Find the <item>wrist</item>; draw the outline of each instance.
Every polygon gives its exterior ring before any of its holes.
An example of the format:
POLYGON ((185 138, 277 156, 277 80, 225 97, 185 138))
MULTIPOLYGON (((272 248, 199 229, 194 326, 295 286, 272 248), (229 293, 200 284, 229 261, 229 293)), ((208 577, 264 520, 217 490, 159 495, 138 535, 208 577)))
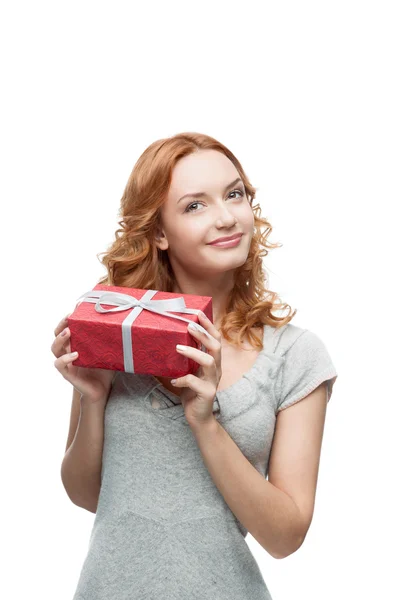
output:
POLYGON ((212 434, 218 429, 219 425, 217 420, 213 414, 207 421, 201 422, 188 422, 191 429, 196 436, 205 434, 206 435, 212 434))
POLYGON ((98 399, 94 399, 87 395, 82 394, 80 400, 81 409, 98 411, 99 410, 105 410, 107 402, 107 397, 102 398, 98 399))

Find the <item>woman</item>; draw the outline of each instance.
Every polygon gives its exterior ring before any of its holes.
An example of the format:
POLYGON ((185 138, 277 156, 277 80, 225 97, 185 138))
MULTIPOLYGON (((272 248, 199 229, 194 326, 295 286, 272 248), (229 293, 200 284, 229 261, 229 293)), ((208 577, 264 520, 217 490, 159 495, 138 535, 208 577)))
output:
POLYGON ((74 503, 96 513, 88 549, 73 600, 212 598, 220 600, 271 599, 269 589, 245 540, 248 530, 275 559, 287 556, 301 547, 312 519, 326 408, 337 374, 326 347, 317 334, 289 323, 297 312, 281 318, 272 312, 290 305, 278 303, 278 295, 266 290, 262 258, 279 245, 267 243, 272 227, 252 204, 256 193, 237 158, 221 143, 205 134, 185 133, 150 144, 135 164, 121 200, 121 227, 102 261, 109 274, 98 283, 212 297, 213 323, 202 315, 199 322, 209 335, 197 330, 190 333, 204 345, 202 350, 189 347, 179 350, 199 363, 198 371, 174 381, 164 377, 74 367, 66 319, 56 328, 52 349, 56 368, 74 387, 70 427, 61 476, 66 490, 74 503), (235 242, 214 244, 219 238, 238 236, 235 242))

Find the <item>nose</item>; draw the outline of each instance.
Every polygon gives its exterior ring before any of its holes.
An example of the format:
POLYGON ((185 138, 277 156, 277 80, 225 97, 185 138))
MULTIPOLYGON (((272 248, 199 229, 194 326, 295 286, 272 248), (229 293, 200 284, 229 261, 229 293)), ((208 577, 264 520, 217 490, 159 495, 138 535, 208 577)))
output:
POLYGON ((222 204, 220 210, 219 214, 219 218, 217 219, 216 224, 220 227, 229 227, 235 224, 237 221, 236 217, 232 214, 226 204, 222 204))

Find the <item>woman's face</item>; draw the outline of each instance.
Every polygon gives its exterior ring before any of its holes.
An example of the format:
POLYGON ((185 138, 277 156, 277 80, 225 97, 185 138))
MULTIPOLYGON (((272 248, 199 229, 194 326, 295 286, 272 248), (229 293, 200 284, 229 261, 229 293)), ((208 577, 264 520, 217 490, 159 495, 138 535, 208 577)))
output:
POLYGON ((245 263, 248 255, 254 227, 254 215, 238 172, 233 164, 224 154, 214 150, 201 150, 183 158, 175 165, 167 199, 161 210, 161 234, 156 242, 158 247, 167 251, 176 276, 181 269, 196 278, 204 279, 235 269, 245 263), (220 237, 230 236, 237 233, 243 233, 240 243, 234 247, 226 248, 208 245, 214 240, 220 237), (201 197, 183 196, 200 192, 205 194, 201 197))

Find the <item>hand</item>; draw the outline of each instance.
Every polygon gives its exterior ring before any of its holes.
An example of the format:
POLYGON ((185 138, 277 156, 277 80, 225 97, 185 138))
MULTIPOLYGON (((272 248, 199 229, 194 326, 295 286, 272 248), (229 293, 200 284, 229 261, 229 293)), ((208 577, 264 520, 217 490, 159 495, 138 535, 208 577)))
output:
POLYGON ((54 365, 65 379, 71 383, 75 389, 83 395, 90 403, 99 402, 107 403, 111 386, 115 371, 111 370, 96 368, 75 367, 72 362, 78 357, 71 354, 70 337, 70 331, 67 327, 69 314, 57 326, 54 331, 55 339, 51 346, 51 350, 56 357, 54 365), (63 331, 66 334, 62 335, 63 331))
POLYGON ((180 352, 199 363, 200 367, 195 374, 188 374, 170 382, 176 387, 184 387, 180 396, 188 424, 193 427, 207 424, 215 418, 213 414, 213 404, 222 373, 221 366, 221 335, 210 320, 201 312, 199 318, 199 323, 208 332, 209 336, 200 331, 187 330, 208 349, 209 353, 190 346, 184 346, 180 352))

